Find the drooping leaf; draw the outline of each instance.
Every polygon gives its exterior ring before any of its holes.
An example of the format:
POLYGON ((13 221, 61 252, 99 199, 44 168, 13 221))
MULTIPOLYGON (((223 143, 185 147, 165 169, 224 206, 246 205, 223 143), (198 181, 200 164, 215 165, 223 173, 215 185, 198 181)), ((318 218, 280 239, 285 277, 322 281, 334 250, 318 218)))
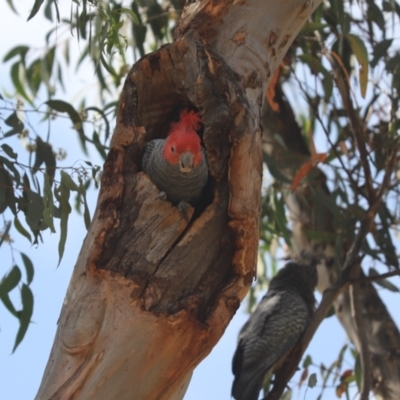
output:
POLYGON ((18 232, 29 240, 29 242, 32 242, 32 239, 30 234, 22 225, 20 221, 17 216, 15 216, 14 221, 14 225, 18 232))
POLYGON ((379 28, 383 31, 384 31, 385 27, 385 19, 381 10, 376 3, 372 1, 367 1, 368 7, 367 16, 368 20, 375 22, 379 28))
POLYGON ((44 1, 45 0, 35 0, 33 7, 29 16, 27 20, 28 21, 34 17, 36 15, 44 1))
POLYGON ((24 64, 20 61, 19 61, 12 65, 11 70, 11 78, 14 86, 18 94, 19 94, 24 98, 33 106, 33 104, 32 100, 28 94, 27 94, 25 89, 24 84, 21 79, 22 78, 23 80, 23 76, 25 72, 25 68, 24 64))
POLYGON ((90 214, 87 202, 86 195, 86 190, 85 186, 81 183, 79 187, 79 191, 83 200, 84 208, 84 220, 86 229, 89 229, 89 226, 91 221, 90 214))
POLYGON ((20 326, 16 336, 14 347, 12 352, 14 352, 23 339, 26 333, 30 323, 33 311, 34 298, 31 290, 28 285, 22 284, 21 292, 22 308, 19 314, 19 318, 20 326))
POLYGON ((134 23, 134 24, 138 24, 140 23, 138 18, 137 14, 134 13, 132 9, 122 7, 118 9, 115 12, 122 14, 125 14, 129 16, 130 18, 134 23))
POLYGON ((43 195, 43 204, 44 208, 43 213, 43 219, 47 226, 50 228, 51 232, 55 233, 54 222, 53 224, 54 210, 54 205, 53 194, 51 188, 51 184, 48 176, 46 175, 44 176, 43 195))
POLYGON ((310 388, 314 388, 316 386, 317 382, 317 377, 316 373, 312 373, 309 377, 308 382, 308 387, 310 388))
POLYGON ((61 173, 61 183, 65 186, 70 190, 79 192, 79 188, 78 186, 73 180, 70 175, 65 172, 66 171, 61 170, 60 175, 61 173))
POLYGON ((29 257, 25 254, 21 252, 20 254, 25 267, 27 278, 27 283, 29 286, 32 281, 34 276, 34 269, 33 264, 29 257))
POLYGON ((16 213, 16 201, 14 193, 14 189, 12 179, 7 169, 6 170, 0 161, 0 213, 4 212, 4 211, 8 206, 15 216, 16 213))
MULTIPOLYGON (((0 295, 0 299, 3 304, 6 308, 14 317, 19 318, 19 315, 12 302, 7 292, 1 296, 0 295)), ((1 283, 0 286, 1 288, 1 283)))
POLYGON ((56 164, 56 160, 51 146, 49 143, 45 142, 37 135, 36 142, 36 153, 35 162, 32 169, 33 173, 37 172, 42 164, 45 163, 46 167, 46 172, 49 177, 51 183, 54 179, 56 164))
POLYGON ((93 143, 100 154, 103 158, 105 161, 106 157, 106 153, 104 149, 104 146, 101 144, 99 136, 97 132, 95 131, 94 130, 92 137, 93 143))
MULTIPOLYGON (((138 18, 139 22, 138 24, 134 23, 133 25, 132 23, 132 30, 134 41, 136 46, 135 46, 139 51, 139 53, 141 57, 145 55, 145 51, 144 46, 146 36, 147 28, 143 23, 138 9, 137 1, 132 1, 131 6, 132 10, 138 18)), ((134 53, 135 59, 136 61, 136 53, 134 48, 134 53)))
POLYGON ((8 116, 4 122, 7 125, 13 128, 11 130, 4 133, 4 137, 8 137, 22 132, 24 128, 24 125, 17 115, 16 112, 14 112, 8 116))
POLYGON ((368 79, 369 70, 368 55, 367 49, 363 40, 359 36, 352 34, 346 34, 345 36, 350 44, 353 52, 359 64, 359 77, 361 96, 365 99, 366 94, 368 79))
POLYGON ((355 379, 357 386, 359 390, 361 389, 362 379, 362 372, 360 355, 358 354, 357 353, 354 370, 355 379))
POLYGON ((7 206, 6 193, 7 187, 5 175, 4 171, 1 167, 0 172, 0 213, 2 213, 6 210, 7 206))
POLYGON ((2 144, 1 147, 3 150, 10 158, 17 159, 18 155, 19 154, 15 153, 13 149, 7 144, 2 144))
POLYGON ((30 48, 28 46, 20 45, 21 46, 17 46, 12 49, 4 56, 3 61, 4 62, 6 62, 14 57, 18 55, 20 56, 22 60, 24 60, 27 52, 28 52, 30 48))
POLYGON ((110 134, 110 127, 109 122, 106 115, 103 110, 102 110, 97 107, 88 107, 84 110, 89 111, 94 111, 98 113, 102 118, 104 122, 105 126, 105 139, 107 140, 110 134))
POLYGON ((162 40, 164 36, 163 29, 167 26, 168 20, 167 15, 166 17, 165 12, 158 2, 154 1, 149 3, 147 7, 147 19, 149 23, 154 35, 158 40, 162 40))
POLYGON ((310 355, 307 355, 303 361, 302 367, 305 368, 309 367, 312 363, 312 359, 310 355))
POLYGON ((6 157, 0 156, 0 164, 3 164, 3 168, 4 166, 8 168, 9 172, 12 172, 13 176, 11 178, 14 183, 16 183, 15 184, 17 188, 20 184, 21 183, 20 174, 18 170, 15 166, 15 162, 8 159, 6 157))
POLYGON ((35 242, 36 242, 39 232, 42 227, 43 203, 43 199, 38 193, 33 191, 34 190, 29 190, 27 194, 27 209, 25 213, 26 222, 28 224, 35 236, 35 242))
POLYGON ((371 67, 374 68, 377 64, 380 59, 386 55, 389 48, 393 42, 393 39, 386 39, 377 43, 374 47, 373 54, 373 58, 371 62, 371 67))
POLYGON ((68 222, 68 218, 71 211, 71 207, 69 203, 70 190, 65 183, 66 181, 65 175, 62 176, 61 183, 59 187, 59 193, 60 209, 61 213, 60 218, 60 236, 58 248, 59 255, 59 259, 58 266, 62 259, 64 252, 67 235, 68 222))
POLYGON ((74 129, 78 132, 83 151, 87 153, 85 136, 83 128, 83 122, 79 114, 72 105, 62 100, 50 100, 44 103, 48 105, 48 106, 56 111, 60 112, 64 112, 68 114, 73 124, 74 129))
POLYGON ((0 298, 7 294, 15 288, 21 280, 22 276, 20 269, 15 265, 8 274, 1 279, 0 284, 0 298))
POLYGON ((13 12, 17 15, 18 15, 18 14, 13 4, 12 0, 6 0, 13 12))
POLYGON ((0 233, 0 248, 3 243, 3 242, 9 238, 9 233, 11 226, 11 221, 7 221, 5 224, 5 227, 3 231, 1 232, 0 233))

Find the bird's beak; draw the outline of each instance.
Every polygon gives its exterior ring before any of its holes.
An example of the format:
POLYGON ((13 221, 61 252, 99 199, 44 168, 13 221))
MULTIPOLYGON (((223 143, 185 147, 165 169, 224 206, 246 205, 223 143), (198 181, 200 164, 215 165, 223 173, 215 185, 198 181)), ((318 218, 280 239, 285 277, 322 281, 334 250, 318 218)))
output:
POLYGON ((190 152, 186 152, 180 156, 179 161, 179 167, 181 172, 184 173, 188 173, 192 170, 193 164, 193 156, 190 152))

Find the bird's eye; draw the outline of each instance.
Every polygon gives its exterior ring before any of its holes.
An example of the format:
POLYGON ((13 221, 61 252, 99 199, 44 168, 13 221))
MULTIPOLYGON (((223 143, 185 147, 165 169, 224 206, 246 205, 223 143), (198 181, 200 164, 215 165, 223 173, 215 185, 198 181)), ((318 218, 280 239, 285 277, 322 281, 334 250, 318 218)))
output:
POLYGON ((173 146, 171 146, 171 152, 174 153, 175 151, 175 147, 173 146))

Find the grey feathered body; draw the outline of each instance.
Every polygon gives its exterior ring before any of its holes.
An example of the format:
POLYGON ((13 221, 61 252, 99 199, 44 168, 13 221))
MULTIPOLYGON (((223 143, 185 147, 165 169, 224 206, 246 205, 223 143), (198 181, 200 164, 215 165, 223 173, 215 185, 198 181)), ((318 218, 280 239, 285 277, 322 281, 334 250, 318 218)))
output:
POLYGON ((202 160, 198 166, 192 168, 190 172, 184 173, 180 171, 179 165, 173 165, 166 161, 162 154, 165 140, 161 139, 151 140, 146 146, 142 161, 142 169, 150 178, 160 191, 165 192, 168 199, 173 203, 185 202, 190 203, 194 203, 199 197, 207 181, 208 175, 208 169, 203 149, 203 155, 202 160))
POLYGON ((294 264, 297 268, 307 268, 291 262, 284 267, 271 282, 269 290, 257 306, 254 312, 240 331, 237 348, 233 360, 232 368, 235 378, 232 388, 232 396, 237 400, 257 400, 266 375, 272 373, 276 363, 294 347, 303 333, 311 319, 314 308, 314 301, 313 290, 316 284, 316 273, 308 280, 308 272, 303 276, 293 269, 294 264))

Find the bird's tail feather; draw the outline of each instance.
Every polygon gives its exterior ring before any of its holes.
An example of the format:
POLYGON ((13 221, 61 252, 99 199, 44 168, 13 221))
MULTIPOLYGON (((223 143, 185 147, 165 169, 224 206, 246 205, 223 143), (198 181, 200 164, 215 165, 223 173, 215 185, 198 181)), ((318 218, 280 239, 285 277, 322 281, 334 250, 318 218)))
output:
POLYGON ((263 384, 265 374, 265 370, 260 369, 255 371, 253 370, 242 373, 239 377, 235 378, 232 387, 232 397, 237 400, 257 400, 261 389, 263 384))

